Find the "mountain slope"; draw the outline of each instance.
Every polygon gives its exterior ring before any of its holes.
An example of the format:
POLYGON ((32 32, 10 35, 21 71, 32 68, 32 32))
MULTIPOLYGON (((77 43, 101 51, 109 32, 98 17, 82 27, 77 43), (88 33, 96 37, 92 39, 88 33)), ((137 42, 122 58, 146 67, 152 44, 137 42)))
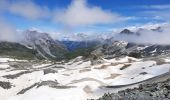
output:
POLYGON ((71 41, 67 40, 69 41, 61 41, 67 48, 69 51, 74 51, 78 49, 89 48, 90 47, 94 47, 100 43, 97 41, 71 41))
POLYGON ((128 34, 126 35, 134 34, 134 32, 129 31, 131 30, 125 29, 121 31, 120 34, 128 34))
POLYGON ((0 56, 7 56, 15 58, 24 59, 22 58, 27 59, 31 59, 40 58, 40 55, 38 55, 38 52, 34 51, 36 50, 26 48, 26 47, 18 43, 4 42, 0 42, 0 56))
MULTIPOLYGON (((106 40, 106 42, 102 45, 97 48, 97 49, 92 52, 92 55, 99 56, 101 56, 103 58, 112 58, 125 56, 129 56, 137 58, 150 57, 156 56, 160 56, 165 55, 165 56, 170 54, 170 45, 152 44, 141 43, 129 42, 122 40, 117 39, 116 36, 114 37, 109 38, 111 39, 106 40)), ((121 36, 121 37, 125 36, 126 37, 128 35, 136 35, 134 36, 139 37, 143 34, 139 32, 141 31, 139 30, 148 30, 146 29, 138 29, 138 31, 136 32, 131 32, 130 30, 126 29, 117 34, 121 36)), ((154 32, 157 31, 162 31, 161 27, 157 27, 159 28, 152 29, 150 30, 154 32)), ((135 37, 130 38, 132 39, 135 37)))
POLYGON ((46 33, 41 33, 37 31, 34 31, 28 30, 24 32, 25 36, 25 38, 22 43, 24 45, 29 48, 35 49, 42 57, 47 58, 53 59, 57 59, 59 60, 64 58, 64 54, 68 51, 67 50, 64 45, 62 45, 59 41, 55 41, 46 33))
POLYGON ((123 41, 113 41, 110 43, 108 43, 101 46, 91 53, 94 55, 94 54, 100 56, 104 58, 112 58, 124 56, 129 56, 137 58, 149 57, 165 55, 169 55, 170 53, 170 45, 157 45, 143 44, 139 44, 131 43, 123 41))

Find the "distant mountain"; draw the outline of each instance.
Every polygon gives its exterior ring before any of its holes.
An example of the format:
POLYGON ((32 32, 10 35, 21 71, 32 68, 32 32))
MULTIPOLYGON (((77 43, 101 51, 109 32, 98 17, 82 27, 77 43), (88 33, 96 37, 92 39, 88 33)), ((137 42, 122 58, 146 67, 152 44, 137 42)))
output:
POLYGON ((108 59, 112 58, 125 56, 129 56, 137 58, 150 57, 159 56, 163 56, 170 55, 170 45, 157 45, 145 44, 141 44, 131 43, 123 41, 111 41, 113 42, 104 44, 92 52, 92 55, 95 55, 100 56, 104 58, 108 58, 108 59))
POLYGON ((159 27, 151 29, 152 31, 156 31, 161 32, 162 30, 162 29, 159 25, 159 27))
POLYGON ((61 41, 67 48, 69 51, 74 51, 78 49, 89 48, 90 47, 94 47, 98 45, 99 43, 99 41, 61 41))
POLYGON ((47 33, 43 33, 36 31, 32 30, 28 30, 23 33, 25 36, 24 40, 22 41, 22 45, 27 46, 25 47, 33 49, 35 50, 44 58, 59 59, 63 59, 64 57, 64 55, 67 51, 66 47, 61 43, 58 41, 54 41, 47 33))
POLYGON ((0 56, 10 56, 20 58, 30 58, 47 59, 51 59, 60 60, 65 58, 65 55, 68 51, 66 47, 61 43, 58 41, 54 41, 47 33, 43 33, 33 30, 26 30, 28 31, 24 31, 22 34, 24 38, 18 43, 6 42, 0 42, 0 56))
POLYGON ((62 39, 59 40, 62 41, 72 41, 79 42, 86 41, 88 42, 91 41, 89 42, 93 41, 91 42, 98 41, 103 42, 104 40, 110 38, 111 35, 112 37, 112 32, 107 33, 109 32, 105 33, 89 33, 91 34, 87 33, 80 33, 70 34, 66 36, 62 39))
POLYGON ((127 34, 128 35, 133 34, 135 33, 127 29, 125 29, 121 31, 120 34, 127 34))
MULTIPOLYGON (((97 34, 96 36, 90 35, 86 35, 82 33, 75 35, 73 35, 72 39, 71 37, 61 41, 55 40, 54 40, 50 37, 48 33, 38 32, 40 31, 34 30, 27 30, 23 32, 24 37, 22 41, 19 43, 4 42, 0 42, 0 55, 5 56, 5 55, 10 56, 15 56, 33 58, 54 59, 59 60, 67 58, 73 58, 79 56, 86 56, 92 52, 92 54, 99 55, 103 57, 104 58, 111 58, 123 56, 130 56, 138 58, 143 57, 154 56, 161 55, 165 55, 170 53, 170 46, 166 45, 160 45, 142 44, 132 43, 124 41, 116 41, 115 37, 110 34, 110 38, 108 34, 105 35, 107 36, 97 34)), ((143 30, 147 30, 149 29, 140 28, 136 31, 132 31, 128 29, 124 29, 119 33, 117 34, 125 35, 123 34, 130 35, 136 35, 140 36, 140 31, 143 30)), ((160 26, 155 28, 150 29, 150 30, 155 31, 162 31, 162 29, 160 26)))
MULTIPOLYGON (((92 53, 92 55, 99 56, 105 58, 112 58, 125 56, 129 56, 137 58, 150 57, 157 56, 170 55, 170 45, 166 45, 150 44, 134 43, 121 40, 116 40, 116 37, 112 37, 109 39, 105 40, 104 44, 100 46, 95 50, 92 53)), ((133 32, 127 29, 122 30, 118 35, 135 35, 139 36, 143 33, 139 33, 142 31, 148 30, 148 29, 140 28, 135 32, 133 32)), ((158 32, 162 31, 163 30, 160 26, 152 29, 149 29, 150 30, 158 32)))

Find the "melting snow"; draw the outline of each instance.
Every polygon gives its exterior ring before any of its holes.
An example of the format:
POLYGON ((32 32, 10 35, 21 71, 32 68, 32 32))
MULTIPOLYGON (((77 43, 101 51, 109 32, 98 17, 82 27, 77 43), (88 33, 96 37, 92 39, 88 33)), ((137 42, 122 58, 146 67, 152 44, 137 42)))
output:
MULTIPOLYGON (((1 76, 8 75, 13 75, 21 72, 21 70, 10 70, 12 69, 8 63, 7 63, 10 59, 10 61, 16 61, 16 60, 9 58, 0 58, 1 63, 2 62, 6 62, 6 63, 2 63, 0 64, 0 68, 5 68, 2 70, 0 70, 0 81, 7 81, 11 83, 13 85, 11 89, 6 90, 0 87, 0 98, 3 100, 38 100, 36 99, 43 100, 87 100, 87 98, 97 98, 103 94, 104 93, 109 91, 111 90, 109 90, 105 88, 100 88, 101 86, 124 85, 138 82, 164 73, 169 71, 170 68, 169 59, 165 59, 165 64, 160 65, 156 65, 156 62, 151 60, 145 61, 141 59, 137 59, 130 57, 123 57, 125 58, 107 60, 105 59, 105 63, 97 65, 91 66, 89 61, 84 62, 81 58, 77 58, 77 60, 73 60, 67 63, 63 64, 57 64, 55 65, 51 63, 35 65, 29 69, 34 72, 30 73, 24 74, 14 79, 7 79, 1 76), (23 89, 27 88, 32 85, 38 82, 46 81, 50 81, 57 81, 59 84, 59 86, 71 86, 71 88, 52 88, 48 86, 34 87, 30 89, 23 94, 17 95, 17 93, 23 89), (49 69, 57 70, 57 73, 49 73, 44 75, 43 70, 46 69, 44 68, 49 69), (4 69, 6 68, 11 68, 9 69, 4 69), (145 74, 141 74, 144 73, 145 71, 145 74), (124 67, 124 69, 121 68, 124 67)), ((111 92, 116 91, 118 90, 112 89, 111 92)))

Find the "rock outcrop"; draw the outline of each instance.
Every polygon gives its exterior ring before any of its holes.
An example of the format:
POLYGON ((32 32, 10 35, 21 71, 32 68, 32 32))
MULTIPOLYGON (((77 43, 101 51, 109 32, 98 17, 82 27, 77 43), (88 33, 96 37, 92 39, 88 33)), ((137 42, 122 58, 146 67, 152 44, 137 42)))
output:
POLYGON ((138 86, 140 87, 132 89, 128 89, 121 91, 120 91, 117 93, 113 93, 109 94, 111 93, 106 94, 97 100, 170 100, 170 79, 168 79, 165 81, 156 83, 148 84, 142 84, 138 86))

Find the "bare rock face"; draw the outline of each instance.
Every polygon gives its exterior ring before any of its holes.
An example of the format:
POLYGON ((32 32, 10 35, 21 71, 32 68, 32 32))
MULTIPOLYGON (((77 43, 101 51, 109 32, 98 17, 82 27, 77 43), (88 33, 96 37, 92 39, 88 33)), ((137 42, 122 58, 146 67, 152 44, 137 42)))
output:
POLYGON ((66 47, 61 43, 58 41, 54 41, 47 33, 43 33, 33 30, 28 30, 23 33, 25 35, 25 39, 24 37, 22 44, 29 48, 35 49, 42 57, 47 58, 53 58, 60 59, 64 58, 64 55, 67 51, 66 47))
POLYGON ((21 39, 18 43, 10 42, 1 41, 0 44, 0 55, 3 56, 8 56, 17 58, 22 59, 27 58, 31 59, 35 58, 44 59, 51 59, 60 60, 65 58, 65 53, 69 52, 68 51, 66 47, 61 43, 58 41, 54 41, 47 33, 43 33, 33 30, 28 30, 24 31, 22 35, 23 35, 23 39, 21 39))
POLYGON ((125 55, 126 52, 125 51, 127 44, 127 42, 121 41, 115 41, 108 43, 104 44, 98 48, 94 51, 91 53, 94 55, 98 55, 102 57, 103 58, 109 58, 107 59, 112 58, 125 55))
POLYGON ((170 99, 170 93, 168 93, 167 98, 170 99))
POLYGON ((138 87, 140 88, 128 89, 127 89, 123 91, 119 91, 118 93, 104 94, 105 95, 97 100, 170 100, 170 79, 167 80, 163 82, 148 84, 143 84, 138 87))
POLYGON ((45 75, 51 73, 57 73, 59 72, 55 70, 48 68, 50 69, 45 69, 43 70, 44 74, 45 75))
POLYGON ((10 82, 6 82, 0 81, 0 87, 2 87, 4 89, 10 89, 12 86, 10 82))
POLYGON ((130 31, 131 30, 125 29, 121 31, 120 34, 125 34, 130 35, 135 33, 130 31))
POLYGON ((102 45, 95 50, 90 54, 95 55, 97 55, 103 58, 110 59, 118 57, 128 56, 136 58, 137 58, 154 57, 163 55, 166 56, 164 55, 169 55, 170 53, 170 45, 155 45, 145 44, 141 44, 131 43, 123 41, 116 41, 112 40, 114 41, 110 41, 102 45))

